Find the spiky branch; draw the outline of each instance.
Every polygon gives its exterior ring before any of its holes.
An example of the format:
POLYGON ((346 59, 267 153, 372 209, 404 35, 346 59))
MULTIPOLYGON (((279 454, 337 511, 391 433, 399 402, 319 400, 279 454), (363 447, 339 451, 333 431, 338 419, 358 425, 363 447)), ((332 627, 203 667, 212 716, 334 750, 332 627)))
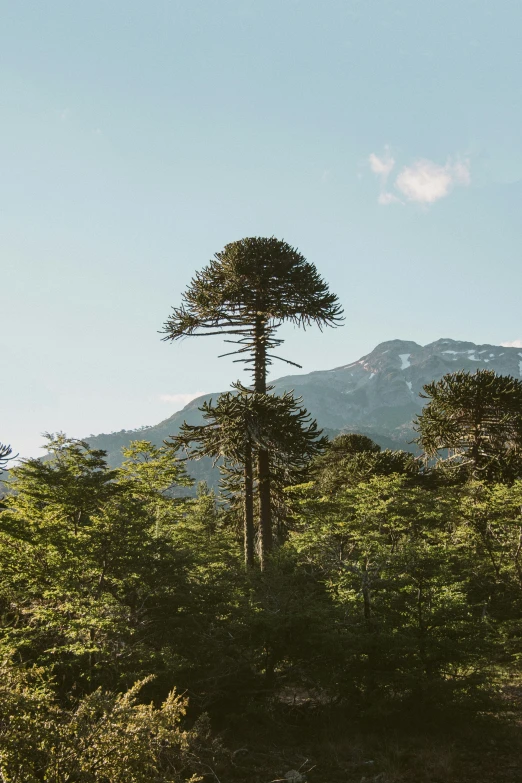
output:
POLYGON ((19 454, 13 455, 12 447, 9 445, 0 443, 0 476, 6 468, 9 462, 15 459, 19 454))

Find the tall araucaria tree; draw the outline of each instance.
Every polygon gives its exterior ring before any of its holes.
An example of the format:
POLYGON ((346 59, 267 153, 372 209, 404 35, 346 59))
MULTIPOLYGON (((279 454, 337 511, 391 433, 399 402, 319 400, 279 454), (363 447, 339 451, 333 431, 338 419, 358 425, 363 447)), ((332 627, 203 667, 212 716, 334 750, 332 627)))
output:
MULTIPOLYGON (((165 340, 172 341, 188 336, 230 335, 237 348, 226 355, 239 354, 237 361, 246 363, 253 376, 253 388, 256 393, 267 394, 267 368, 276 358, 299 367, 296 363, 278 356, 273 353, 284 341, 276 336, 278 328, 286 321, 301 327, 316 325, 320 328, 339 325, 342 320, 342 310, 336 295, 332 293, 313 265, 296 249, 276 238, 249 237, 226 245, 192 280, 184 294, 181 306, 173 310, 164 327, 165 340)), ((269 452, 262 447, 257 454, 259 490, 259 502, 262 563, 272 547, 269 452)))

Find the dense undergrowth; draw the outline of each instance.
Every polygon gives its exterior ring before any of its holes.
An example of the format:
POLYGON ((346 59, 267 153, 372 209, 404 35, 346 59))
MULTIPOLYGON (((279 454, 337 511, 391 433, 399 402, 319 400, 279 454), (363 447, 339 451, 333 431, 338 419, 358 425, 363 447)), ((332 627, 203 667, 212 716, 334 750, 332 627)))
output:
POLYGON ((174 450, 134 442, 118 470, 108 468, 103 453, 58 435, 49 440, 50 460, 29 460, 13 470, 14 482, 0 512, 0 779, 6 783, 38 781, 96 783, 215 780, 267 783, 278 779, 318 781, 416 781, 517 780, 522 598, 522 481, 477 481, 440 467, 426 468, 407 454, 384 452, 352 439, 336 441, 310 469, 306 482, 286 489, 277 514, 278 545, 263 571, 245 568, 236 510, 201 487, 196 498, 179 498, 172 488, 190 484, 174 450))

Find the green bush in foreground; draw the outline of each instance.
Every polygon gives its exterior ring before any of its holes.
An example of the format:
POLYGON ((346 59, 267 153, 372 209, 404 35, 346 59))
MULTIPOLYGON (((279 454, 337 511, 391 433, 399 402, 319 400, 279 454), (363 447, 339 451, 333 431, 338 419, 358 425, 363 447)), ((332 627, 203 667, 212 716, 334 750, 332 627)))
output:
MULTIPOLYGON (((41 669, 25 669, 6 661, 0 665, 0 773, 2 781, 32 783, 43 781, 54 783, 148 783, 155 780, 170 783, 194 783, 203 779, 196 771, 202 769, 201 746, 206 743, 206 728, 202 722, 189 731, 180 729, 180 722, 185 715, 187 700, 171 692, 159 708, 138 702, 139 693, 146 681, 138 683, 125 693, 117 694, 98 689, 77 702, 72 708, 65 709, 57 704, 53 692, 41 669)), ((213 749, 207 743, 206 754, 211 761, 213 749)))

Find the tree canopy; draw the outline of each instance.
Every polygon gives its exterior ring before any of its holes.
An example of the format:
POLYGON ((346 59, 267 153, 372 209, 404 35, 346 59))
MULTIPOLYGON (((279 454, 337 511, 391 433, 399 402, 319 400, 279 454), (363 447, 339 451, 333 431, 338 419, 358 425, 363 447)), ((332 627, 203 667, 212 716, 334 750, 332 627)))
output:
POLYGON ((446 464, 476 479, 493 480, 512 480, 522 474, 522 382, 510 376, 500 376, 489 370, 479 370, 473 373, 463 371, 446 375, 438 381, 426 385, 421 396, 429 401, 416 420, 415 427, 419 433, 418 442, 429 459, 443 451, 447 452, 446 464))
MULTIPOLYGON (((253 451, 268 445, 275 498, 286 505, 286 533, 262 570, 246 568, 233 504, 222 503, 202 485, 196 498, 176 496, 189 481, 176 449, 135 441, 126 450, 121 468, 111 468, 103 451, 62 435, 48 437, 48 458, 24 461, 12 470, 13 488, 0 510, 0 774, 7 781, 74 783, 194 783, 199 779, 274 781, 309 757, 327 780, 345 780, 354 758, 342 743, 361 726, 383 726, 378 742, 409 720, 418 739, 419 725, 447 732, 453 749, 459 725, 505 733, 506 710, 496 703, 503 687, 517 721, 516 692, 522 649, 522 480, 495 480, 425 481, 445 456, 434 455, 435 465, 422 466, 412 455, 380 449, 365 436, 345 434, 333 440, 309 471, 306 450, 319 448, 316 426, 291 394, 276 399, 239 386, 207 407, 204 425, 182 431, 188 452, 230 458, 237 503, 247 495, 242 467, 247 440, 253 451), (317 748, 317 735, 329 731, 324 752, 317 748)), ((377 757, 373 770, 378 777, 391 767, 377 757)), ((481 753, 481 740, 476 740, 472 753, 481 753)), ((353 767, 357 781, 366 767, 353 767)))
MULTIPOLYGON (((235 391, 220 395, 215 405, 210 401, 204 403, 200 409, 206 423, 202 425, 183 424, 178 435, 171 438, 172 444, 175 448, 183 447, 189 459, 200 458, 206 456, 224 460, 220 468, 224 475, 223 487, 238 501, 243 502, 244 526, 245 562, 250 567, 254 562, 254 498, 257 481, 253 465, 258 451, 264 448, 269 454, 269 467, 273 499, 274 488, 281 490, 284 486, 297 482, 304 477, 304 471, 312 459, 323 452, 327 443, 316 423, 290 392, 282 395, 260 394, 237 383, 232 385, 235 391)), ((261 558, 268 548, 266 541, 259 548, 261 558)))
POLYGON ((275 357, 268 352, 281 343, 274 335, 282 322, 289 321, 300 327, 315 325, 320 328, 338 325, 342 319, 342 309, 335 294, 331 293, 313 264, 307 261, 301 253, 287 243, 276 238, 250 237, 226 245, 192 280, 182 298, 182 306, 175 308, 164 326, 165 340, 176 340, 186 336, 205 335, 234 335, 239 348, 232 352, 246 355, 239 360, 254 365, 254 372, 258 372, 256 391, 263 392, 259 385, 262 374, 266 379, 266 368, 275 357))

